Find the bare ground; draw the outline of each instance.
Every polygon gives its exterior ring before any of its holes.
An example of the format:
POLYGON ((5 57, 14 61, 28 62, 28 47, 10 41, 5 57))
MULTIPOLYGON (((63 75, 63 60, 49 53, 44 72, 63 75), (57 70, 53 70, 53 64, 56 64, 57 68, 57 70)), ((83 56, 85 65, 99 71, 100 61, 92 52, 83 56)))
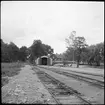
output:
POLYGON ((32 71, 32 67, 28 65, 25 65, 25 67, 23 67, 19 74, 10 78, 9 83, 2 87, 2 103, 15 103, 17 104, 22 103, 26 104, 24 103, 35 104, 55 104, 55 102, 48 91, 45 88, 38 78, 34 71, 32 71))
MULTIPOLYGON (((66 84, 66 85, 71 87, 75 90, 76 90, 83 95, 83 98, 89 101, 93 104, 99 104, 97 105, 101 104, 104 104, 104 89, 100 89, 96 87, 90 85, 84 82, 79 81, 69 77, 67 77, 63 75, 58 74, 49 70, 44 69, 40 68, 40 70, 42 70, 56 79, 61 81, 66 84)), ((82 69, 81 72, 83 71, 82 69)), ((78 70, 79 72, 79 69, 78 70)))

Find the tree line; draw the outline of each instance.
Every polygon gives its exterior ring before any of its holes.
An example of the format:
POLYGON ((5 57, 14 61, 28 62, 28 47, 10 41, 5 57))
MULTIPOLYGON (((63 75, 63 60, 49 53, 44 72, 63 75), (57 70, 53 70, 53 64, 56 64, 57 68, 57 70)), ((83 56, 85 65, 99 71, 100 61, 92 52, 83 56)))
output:
POLYGON ((1 40, 1 61, 4 62, 12 62, 23 61, 23 62, 27 60, 29 60, 31 63, 35 61, 34 60, 38 57, 45 55, 49 55, 47 54, 51 55, 49 56, 53 58, 54 54, 53 53, 53 48, 50 48, 52 47, 48 45, 41 42, 43 41, 39 40, 34 40, 32 45, 31 46, 27 48, 26 46, 23 46, 20 48, 15 44, 12 42, 11 42, 8 44, 3 42, 2 38, 1 40))
POLYGON ((79 37, 81 36, 75 37, 75 36, 72 32, 71 34, 68 39, 67 37, 66 40, 65 40, 67 44, 67 49, 63 54, 63 59, 65 60, 76 61, 77 63, 77 67, 79 67, 79 63, 82 62, 83 64, 87 64, 92 65, 100 66, 101 61, 103 64, 104 62, 104 42, 99 43, 97 44, 91 45, 89 46, 86 42, 85 38, 83 37, 79 37))
MULTIPOLYGON (((72 32, 70 36, 68 37, 70 38, 66 38, 67 48, 67 50, 63 53, 61 54, 63 58, 63 61, 67 61, 67 60, 71 61, 75 61, 77 62, 77 66, 78 68, 81 61, 84 64, 95 65, 100 66, 101 61, 103 64, 104 62, 104 42, 99 43, 94 45, 90 45, 90 47, 86 42, 85 38, 83 37, 77 36, 79 37, 75 37, 75 32, 76 31, 72 32)), ((28 60, 32 63, 35 62, 36 59, 41 56, 46 55, 50 56, 53 60, 57 58, 57 54, 54 54, 54 52, 53 48, 49 45, 42 43, 42 41, 40 40, 34 40, 32 45, 31 46, 27 48, 26 46, 23 46, 20 48, 12 42, 11 42, 8 44, 3 42, 2 38, 1 40, 1 59, 2 57, 1 61, 4 62, 11 62, 24 61, 28 60)))

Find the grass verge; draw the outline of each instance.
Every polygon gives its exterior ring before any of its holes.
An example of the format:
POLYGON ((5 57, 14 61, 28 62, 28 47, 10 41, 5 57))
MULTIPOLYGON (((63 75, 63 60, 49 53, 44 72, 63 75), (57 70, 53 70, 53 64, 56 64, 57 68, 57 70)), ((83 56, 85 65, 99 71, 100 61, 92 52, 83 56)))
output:
POLYGON ((23 68, 24 64, 23 63, 19 63, 15 62, 17 63, 1 63, 1 78, 2 76, 1 81, 1 86, 3 86, 7 84, 9 82, 9 78, 7 77, 11 77, 15 75, 19 74, 19 72, 21 69, 22 66, 23 68))

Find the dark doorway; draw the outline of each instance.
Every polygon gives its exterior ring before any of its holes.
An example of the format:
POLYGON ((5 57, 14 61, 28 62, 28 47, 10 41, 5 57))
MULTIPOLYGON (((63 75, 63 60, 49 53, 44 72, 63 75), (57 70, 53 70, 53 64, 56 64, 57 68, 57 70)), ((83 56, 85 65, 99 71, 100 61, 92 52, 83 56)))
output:
POLYGON ((42 58, 42 65, 47 65, 47 58, 42 58))

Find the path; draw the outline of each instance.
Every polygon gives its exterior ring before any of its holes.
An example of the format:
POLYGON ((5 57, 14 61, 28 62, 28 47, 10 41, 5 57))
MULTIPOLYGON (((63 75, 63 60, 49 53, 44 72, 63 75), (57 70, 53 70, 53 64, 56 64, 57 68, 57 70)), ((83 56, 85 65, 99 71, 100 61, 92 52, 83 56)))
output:
POLYGON ((30 103, 36 104, 38 103, 41 104, 39 103, 44 104, 42 103, 46 104, 48 103, 49 104, 55 104, 55 102, 48 91, 45 88, 38 78, 34 71, 33 71, 31 66, 27 65, 24 65, 26 66, 20 69, 22 69, 19 74, 11 78, 11 81, 10 79, 9 83, 2 87, 2 103, 15 103, 19 104, 20 103, 27 103, 32 104, 30 103))

